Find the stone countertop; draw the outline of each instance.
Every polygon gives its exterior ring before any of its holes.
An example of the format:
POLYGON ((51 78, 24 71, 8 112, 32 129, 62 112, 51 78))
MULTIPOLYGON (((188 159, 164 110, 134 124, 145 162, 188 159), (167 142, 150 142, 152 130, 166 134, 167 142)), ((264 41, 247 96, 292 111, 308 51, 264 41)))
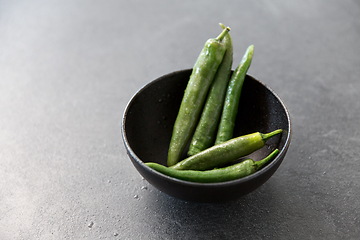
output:
POLYGON ((360 4, 355 1, 257 1, 138 1, 40 1, 14 1, 2 0, 0 7, 0 239, 275 239, 355 239, 359 236, 360 214, 360 103, 359 99, 360 77, 360 4), (205 41, 219 33, 219 21, 230 27, 234 46, 234 69, 248 46, 254 43, 255 55, 248 73, 272 88, 286 103, 292 119, 293 134, 290 148, 281 166, 268 182, 252 193, 233 202, 207 204, 187 202, 170 197, 154 188, 140 176, 128 158, 121 137, 121 118, 127 102, 138 89, 153 79, 173 71, 192 67, 205 41))

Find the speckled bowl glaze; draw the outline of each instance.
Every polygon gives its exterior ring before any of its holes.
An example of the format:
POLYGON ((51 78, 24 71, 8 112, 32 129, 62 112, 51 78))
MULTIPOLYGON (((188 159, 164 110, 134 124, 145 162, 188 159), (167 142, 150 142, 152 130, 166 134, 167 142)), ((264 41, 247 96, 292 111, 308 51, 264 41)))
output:
POLYGON ((291 138, 291 121, 289 113, 284 103, 276 93, 264 84, 253 77, 247 75, 243 86, 234 133, 234 137, 255 132, 267 133, 277 129, 283 129, 283 133, 268 140, 264 147, 248 156, 256 161, 265 157, 277 147, 280 153, 267 165, 252 175, 236 180, 219 183, 197 183, 185 181, 166 176, 148 167, 143 163, 150 162, 156 162, 166 166, 168 149, 173 127, 184 92, 192 70, 186 69, 168 74, 151 81, 134 94, 128 103, 124 112, 122 122, 122 136, 127 153, 138 172, 151 184, 160 191, 173 197, 188 201, 203 202, 216 202, 232 200, 245 195, 257 189, 273 175, 282 162, 289 147, 291 138))

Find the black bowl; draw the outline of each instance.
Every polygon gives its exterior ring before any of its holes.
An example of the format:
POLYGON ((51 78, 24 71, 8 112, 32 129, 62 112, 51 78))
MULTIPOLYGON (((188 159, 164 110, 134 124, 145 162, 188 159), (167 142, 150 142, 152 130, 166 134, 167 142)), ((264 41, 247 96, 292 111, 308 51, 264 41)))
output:
POLYGON ((275 92, 259 81, 248 75, 244 81, 234 133, 234 137, 255 132, 267 133, 277 129, 283 129, 283 133, 268 140, 264 147, 248 156, 256 161, 265 157, 277 147, 280 153, 267 165, 252 175, 236 180, 219 183, 197 183, 180 180, 162 174, 146 166, 144 162, 156 162, 166 166, 168 149, 172 133, 172 128, 175 121, 182 98, 192 70, 187 69, 168 74, 152 81, 140 89, 132 98, 125 109, 122 121, 122 137, 129 156, 133 164, 142 176, 151 184, 159 190, 171 196, 188 201, 205 202, 216 202, 236 199, 253 191, 266 182, 274 173, 282 162, 290 144, 291 134, 291 125, 289 113, 285 105, 275 92))

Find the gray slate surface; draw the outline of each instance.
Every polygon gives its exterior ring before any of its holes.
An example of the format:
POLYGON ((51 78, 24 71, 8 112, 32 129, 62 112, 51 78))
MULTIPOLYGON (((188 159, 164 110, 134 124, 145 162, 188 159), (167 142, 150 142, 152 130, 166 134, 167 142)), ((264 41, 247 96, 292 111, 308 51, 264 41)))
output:
POLYGON ((90 1, 16 1, 0 0, 0 239, 256 239, 357 239, 360 234, 360 140, 359 133, 360 119, 359 82, 360 70, 360 3, 354 0, 285 1, 90 1), (160 76, 173 71, 192 67, 205 41, 219 33, 218 22, 229 25, 234 43, 234 69, 240 61, 247 45, 255 44, 255 55, 249 74, 259 79, 275 90, 288 106, 293 122, 293 135, 290 149, 283 163, 273 177, 258 190, 234 202, 215 204, 203 204, 186 202, 172 198, 156 190, 139 175, 127 157, 120 132, 122 114, 128 100, 143 85, 160 76))

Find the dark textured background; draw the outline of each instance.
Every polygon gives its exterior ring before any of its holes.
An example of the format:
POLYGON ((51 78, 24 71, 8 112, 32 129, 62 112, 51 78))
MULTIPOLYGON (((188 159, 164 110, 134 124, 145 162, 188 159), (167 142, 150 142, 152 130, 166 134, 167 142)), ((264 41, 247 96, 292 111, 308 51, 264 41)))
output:
POLYGON ((356 239, 360 234, 360 140, 359 133, 360 119, 359 82, 360 70, 360 3, 354 0, 286 1, 112 1, 52 1, 0 1, 0 239, 225 239, 356 239), (129 99, 141 86, 158 77, 173 71, 192 67, 205 41, 219 33, 219 21, 229 26, 234 43, 234 69, 239 62, 248 45, 255 44, 255 55, 249 73, 271 87, 287 104, 292 118, 293 132, 291 146, 283 163, 273 177, 256 191, 234 202, 215 204, 203 204, 186 202, 169 197, 155 189, 141 178, 127 157, 120 132, 122 114, 129 99))

